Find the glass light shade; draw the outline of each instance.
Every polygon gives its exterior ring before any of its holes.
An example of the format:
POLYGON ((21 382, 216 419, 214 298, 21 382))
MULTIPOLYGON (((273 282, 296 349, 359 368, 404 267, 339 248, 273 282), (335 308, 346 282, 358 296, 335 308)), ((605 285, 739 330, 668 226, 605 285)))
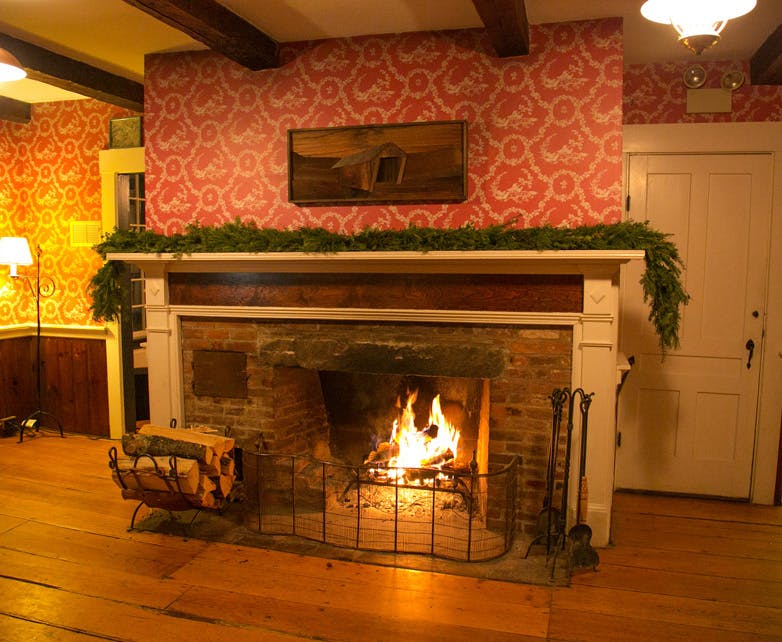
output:
POLYGON ((16 265, 32 265, 33 259, 27 239, 22 237, 2 237, 0 240, 0 264, 10 265, 10 276, 17 276, 16 265))
POLYGON ((679 41, 696 54, 700 54, 703 50, 716 44, 720 39, 720 34, 729 20, 743 15, 754 9, 757 0, 669 0, 646 0, 641 9, 642 16, 651 21, 672 25, 679 35, 679 41))
POLYGON ((27 76, 27 75, 20 62, 13 54, 4 49, 0 49, 0 82, 7 82, 21 79, 27 76))
POLYGON ((731 91, 735 91, 743 85, 745 81, 745 74, 740 70, 734 70, 732 71, 725 72, 721 78, 721 87, 726 90, 731 91))
POLYGON ((706 73, 704 69, 701 65, 695 64, 687 67, 683 74, 683 80, 686 87, 692 89, 698 88, 704 85, 706 80, 706 73))

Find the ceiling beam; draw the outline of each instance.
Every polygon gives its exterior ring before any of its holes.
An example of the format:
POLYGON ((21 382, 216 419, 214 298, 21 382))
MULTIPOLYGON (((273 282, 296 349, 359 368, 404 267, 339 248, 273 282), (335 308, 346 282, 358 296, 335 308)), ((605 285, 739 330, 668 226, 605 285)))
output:
POLYGON ((183 32, 189 36, 205 44, 211 49, 253 71, 278 67, 278 43, 253 25, 214 0, 123 0, 128 4, 183 32))
POLYGON ((754 85, 782 85, 782 24, 776 28, 776 29, 757 50, 753 55, 750 60, 751 83, 754 85))
POLYGON ((488 33, 495 51, 499 57, 523 56, 529 54, 529 24, 527 18, 524 0, 472 0, 475 7, 488 33))
POLYGON ((0 120, 24 124, 28 124, 31 119, 31 104, 6 97, 0 96, 0 120))
POLYGON ((143 112, 144 94, 143 84, 105 71, 74 59, 69 58, 32 44, 4 34, 0 34, 0 47, 7 49, 18 58, 30 79, 38 81, 78 94, 137 111, 143 112))

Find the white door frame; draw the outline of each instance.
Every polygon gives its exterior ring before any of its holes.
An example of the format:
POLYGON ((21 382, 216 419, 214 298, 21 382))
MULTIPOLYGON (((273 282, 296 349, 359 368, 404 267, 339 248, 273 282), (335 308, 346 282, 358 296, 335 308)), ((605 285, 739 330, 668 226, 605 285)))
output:
POLYGON ((752 503, 773 504, 782 412, 782 122, 765 123, 719 123, 639 125, 627 125, 623 126, 624 184, 623 194, 626 193, 628 153, 718 153, 722 152, 771 153, 774 159, 771 230, 766 335, 760 361, 760 388, 750 498, 752 503))

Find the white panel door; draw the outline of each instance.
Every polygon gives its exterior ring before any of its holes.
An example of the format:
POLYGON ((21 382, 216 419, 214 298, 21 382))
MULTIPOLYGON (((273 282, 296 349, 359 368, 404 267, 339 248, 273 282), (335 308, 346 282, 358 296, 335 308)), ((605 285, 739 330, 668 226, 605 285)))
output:
POLYGON ((761 154, 723 155, 631 155, 628 178, 630 219, 648 220, 654 228, 671 234, 685 262, 685 283, 692 300, 684 309, 680 331, 681 347, 662 358, 639 283, 642 265, 629 265, 623 275, 620 350, 636 359, 619 397, 616 487, 623 488, 740 498, 749 498, 754 443, 768 263, 771 208, 772 156, 761 154))

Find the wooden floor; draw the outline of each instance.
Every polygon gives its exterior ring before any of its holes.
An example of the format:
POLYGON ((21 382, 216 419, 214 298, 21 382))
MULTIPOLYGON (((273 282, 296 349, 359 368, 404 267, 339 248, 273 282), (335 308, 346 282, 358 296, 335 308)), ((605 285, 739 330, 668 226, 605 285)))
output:
POLYGON ((718 502, 626 495, 615 496, 615 547, 600 550, 600 570, 579 573, 569 588, 534 586, 382 567, 127 530, 134 504, 122 501, 106 467, 110 441, 46 434, 20 444, 13 438, 0 439, 0 641, 68 640, 243 641, 273 640, 502 642, 552 640, 711 641, 782 640, 782 509, 718 502))

